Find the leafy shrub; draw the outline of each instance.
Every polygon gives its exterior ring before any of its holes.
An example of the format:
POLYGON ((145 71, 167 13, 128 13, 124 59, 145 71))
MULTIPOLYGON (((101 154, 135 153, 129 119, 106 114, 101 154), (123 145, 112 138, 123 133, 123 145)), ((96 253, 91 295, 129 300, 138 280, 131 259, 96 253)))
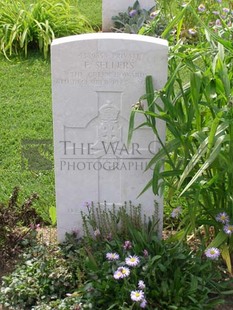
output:
MULTIPOLYGON (((139 290, 139 281, 143 281, 145 286, 142 290, 147 303, 147 308, 152 310, 161 309, 180 309, 178 310, 212 309, 219 303, 223 302, 220 294, 229 291, 229 281, 224 282, 224 276, 213 262, 202 257, 200 253, 194 253, 186 246, 179 243, 171 243, 168 241, 161 241, 154 236, 151 241, 143 251, 135 239, 126 240, 118 238, 111 241, 97 242, 91 247, 86 246, 80 249, 80 243, 73 252, 73 256, 81 269, 85 274, 83 285, 78 289, 76 293, 80 298, 79 302, 83 303, 83 309, 139 309, 139 302, 134 302, 130 297, 132 291, 139 290), (117 272, 123 268, 127 271, 126 276, 117 278, 117 272), (127 263, 127 259, 134 263, 129 266, 127 263)), ((139 231, 135 231, 134 234, 142 244, 146 244, 143 236, 139 231)))
POLYGON ((177 309, 181 310, 188 309, 214 309, 215 305, 223 302, 219 296, 226 287, 222 280, 223 280, 221 274, 212 264, 212 262, 208 261, 201 257, 200 253, 193 253, 187 246, 180 244, 170 244, 165 242, 159 244, 154 243, 155 248, 154 255, 150 257, 145 267, 144 278, 148 286, 148 301, 152 309, 177 309))
MULTIPOLYGON (((111 239, 102 238, 98 235, 89 236, 79 240, 76 234, 67 235, 67 240, 60 248, 43 245, 34 247, 23 256, 24 262, 10 275, 3 278, 3 284, 0 293, 0 302, 11 309, 20 310, 83 309, 138 309, 141 303, 147 304, 147 309, 177 309, 181 310, 212 309, 214 305, 222 302, 220 293, 229 293, 229 283, 220 268, 216 268, 215 262, 202 257, 199 253, 195 253, 186 246, 179 243, 174 243, 159 240, 155 233, 150 234, 150 229, 143 231, 129 222, 127 240, 120 234, 111 239), (137 301, 134 294, 138 294, 138 289, 141 296, 137 301)), ((93 231, 96 227, 94 222, 90 221, 89 224, 93 231)), ((106 221, 105 217, 99 221, 106 221)))
MULTIPOLYGON (((152 187, 155 194, 163 192, 168 187, 168 203, 172 204, 173 197, 182 197, 183 205, 186 215, 183 220, 183 237, 201 227, 205 227, 205 246, 221 247, 221 252, 227 264, 229 272, 232 272, 230 253, 232 252, 233 237, 231 229, 223 231, 223 225, 216 221, 216 216, 223 211, 228 213, 231 225, 232 219, 232 182, 233 176, 232 155, 233 141, 232 123, 233 119, 232 106, 232 66, 233 54, 232 43, 218 35, 209 28, 199 19, 200 25, 204 25, 202 30, 206 35, 206 42, 196 46, 186 45, 178 43, 171 49, 169 65, 170 76, 164 88, 154 92, 151 78, 147 77, 147 96, 142 96, 141 100, 147 99, 147 107, 143 110, 132 110, 129 138, 133 132, 134 115, 138 113, 144 114, 146 120, 142 125, 150 127, 154 134, 158 135, 156 128, 156 120, 160 119, 166 123, 169 138, 164 144, 158 136, 162 148, 151 161, 147 168, 154 168, 154 176, 145 188, 152 187), (166 171, 160 171, 164 165, 166 171), (214 241, 209 244, 214 236, 214 241)), ((174 25, 173 21, 165 31, 166 35, 174 25)), ((180 23, 178 18, 175 23, 180 23)))
POLYGON ((70 6, 69 1, 67 0, 53 0, 49 1, 45 0, 38 0, 32 3, 21 0, 16 1, 0 0, 0 48, 5 56, 15 53, 17 54, 22 49, 27 56, 28 48, 30 47, 38 49, 47 57, 49 50, 49 46, 54 38, 91 31, 91 27, 80 13, 77 8, 70 6))
POLYGON ((41 218, 37 214, 35 210, 32 206, 33 203, 38 197, 37 193, 33 194, 21 204, 18 203, 19 188, 17 186, 13 191, 13 192, 9 200, 8 204, 0 203, 0 256, 1 264, 5 264, 7 259, 12 258, 18 255, 20 251, 23 244, 29 243, 35 239, 36 235, 34 227, 34 224, 41 222, 41 218), (21 227, 24 226, 24 229, 21 227))
POLYGON ((150 14, 153 9, 153 7, 150 11, 144 10, 146 9, 141 9, 140 5, 138 1, 136 1, 133 6, 128 8, 127 12, 120 12, 118 16, 113 16, 112 19, 114 23, 114 30, 118 32, 122 32, 131 33, 137 34, 144 24, 149 20, 151 15, 150 14))
MULTIPOLYGON (((113 238, 108 238, 100 231, 96 234, 90 234, 83 240, 78 240, 75 234, 67 236, 67 241, 63 245, 63 250, 70 263, 79 275, 79 288, 77 294, 83 304, 83 309, 126 309, 135 309, 140 305, 130 299, 131 292, 137 290, 139 281, 143 280, 145 285, 144 296, 147 301, 148 309, 209 309, 213 309, 214 305, 222 302, 220 296, 222 292, 229 290, 229 283, 224 281, 224 275, 216 268, 213 262, 202 257, 202 252, 195 253, 186 245, 159 240, 155 232, 149 228, 145 229, 146 224, 135 225, 135 216, 130 215, 127 222, 127 235, 115 233, 113 238), (121 279, 114 278, 115 272, 122 267, 130 268, 130 275, 121 279), (134 263, 127 267, 126 258, 131 258, 134 263)), ((96 232, 96 218, 106 228, 109 224, 109 220, 106 216, 106 210, 96 209, 92 204, 88 214, 95 214, 86 218, 91 232, 96 232)))
POLYGON ((88 307, 82 306, 82 303, 80 302, 81 298, 76 296, 77 297, 70 295, 72 296, 67 297, 63 299, 59 299, 55 301, 52 301, 48 303, 43 302, 38 304, 37 306, 31 308, 31 310, 80 310, 85 308, 86 309, 91 309, 88 307))
POLYGON ((3 277, 2 287, 0 293, 0 302, 11 309, 17 310, 21 310, 31 309, 37 302, 54 300, 65 297, 67 292, 72 288, 74 289, 75 285, 69 266, 69 262, 64 259, 59 249, 55 247, 49 247, 45 245, 38 245, 32 248, 33 249, 24 255, 24 261, 11 275, 3 277))

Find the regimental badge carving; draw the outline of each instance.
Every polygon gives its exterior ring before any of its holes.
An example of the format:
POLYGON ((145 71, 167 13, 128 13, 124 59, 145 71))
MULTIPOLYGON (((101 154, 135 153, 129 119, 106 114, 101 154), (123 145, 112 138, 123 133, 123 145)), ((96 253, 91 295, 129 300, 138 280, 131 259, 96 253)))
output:
MULTIPOLYGON (((123 92, 119 91, 96 91, 97 99, 97 112, 95 117, 90 120, 87 120, 86 125, 82 127, 64 126, 64 141, 71 141, 70 145, 71 149, 75 146, 75 155, 72 150, 69 152, 76 156, 78 153, 85 154, 89 153, 87 147, 83 141, 88 141, 91 145, 91 156, 95 158, 102 158, 107 152, 110 157, 114 153, 113 149, 123 144, 127 138, 127 134, 126 129, 128 125, 126 118, 122 116, 122 100, 123 92), (78 152, 78 146, 81 150, 78 152)), ((115 153, 113 157, 117 157, 115 153)))
POLYGON ((121 140, 121 128, 118 120, 120 111, 113 105, 111 100, 107 100, 107 103, 101 106, 99 110, 100 118, 99 116, 98 135, 98 141, 102 141, 106 143, 110 143, 111 142, 113 143, 121 140))

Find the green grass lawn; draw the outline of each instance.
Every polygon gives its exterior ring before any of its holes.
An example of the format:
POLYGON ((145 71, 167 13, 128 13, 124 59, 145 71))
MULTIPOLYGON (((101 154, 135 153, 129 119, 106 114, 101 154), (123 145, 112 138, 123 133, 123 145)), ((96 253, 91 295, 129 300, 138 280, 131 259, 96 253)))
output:
POLYGON ((0 170, 1 174, 0 189, 0 202, 6 201, 10 194, 13 187, 20 186, 21 190, 21 196, 27 196, 34 192, 38 192, 40 199, 37 204, 40 209, 45 210, 50 206, 55 204, 54 193, 54 179, 52 167, 43 167, 51 170, 32 170, 37 168, 36 163, 30 163, 30 158, 37 153, 46 159, 51 163, 52 157, 52 113, 51 90, 50 67, 49 62, 44 61, 40 55, 35 54, 26 59, 14 58, 9 62, 4 57, 0 57, 0 115, 1 121, 0 136, 1 140, 0 147, 0 170), (46 140, 50 139, 50 143, 48 151, 44 150, 43 144, 38 146, 42 139, 46 140), (25 140, 34 140, 35 145, 31 144, 25 144, 25 140), (30 151, 35 152, 30 155, 30 151), (29 168, 28 163, 31 165, 29 168))
POLYGON ((86 0, 78 0, 78 7, 79 7, 81 12, 86 16, 88 20, 94 28, 100 28, 102 21, 102 0, 92 0, 94 1, 86 0))
MULTIPOLYGON (((35 204, 36 208, 48 218, 48 207, 55 205, 55 193, 53 163, 53 148, 52 141, 53 137, 52 116, 51 81, 50 65, 50 61, 45 61, 40 53, 30 53, 27 59, 20 57, 13 57, 10 62, 0 55, 0 120, 1 124, 0 131, 0 173, 1 177, 0 184, 0 202, 6 203, 14 187, 19 186, 21 190, 19 200, 21 201, 32 193, 37 192, 41 198, 35 204)), ((101 26, 101 22, 102 0, 96 0, 92 1, 80 0, 76 1, 72 0, 71 3, 79 6, 82 12, 90 22, 98 30, 101 26)))

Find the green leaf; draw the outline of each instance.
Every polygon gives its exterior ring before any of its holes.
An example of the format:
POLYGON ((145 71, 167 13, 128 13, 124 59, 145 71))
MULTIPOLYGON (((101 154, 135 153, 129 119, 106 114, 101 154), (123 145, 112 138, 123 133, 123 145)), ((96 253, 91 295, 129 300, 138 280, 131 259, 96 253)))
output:
POLYGON ((221 247, 221 254, 226 263, 227 267, 228 270, 231 275, 232 273, 232 269, 231 256, 229 250, 229 246, 227 244, 223 244, 221 247))
POLYGON ((153 179, 151 179, 146 185, 137 197, 138 198, 151 187, 153 183, 153 179))
POLYGON ((213 149, 209 157, 197 172, 185 188, 180 195, 181 196, 183 195, 198 178, 198 177, 202 175, 206 169, 207 169, 220 153, 221 149, 221 144, 228 139, 228 138, 224 136, 220 136, 217 140, 213 149))
POLYGON ((209 134, 208 143, 208 147, 207 145, 208 150, 206 156, 209 157, 212 147, 214 143, 214 141, 216 137, 216 133, 222 114, 223 113, 218 113, 217 117, 213 120, 211 127, 211 129, 209 134))
POLYGON ((199 108, 199 103, 201 95, 201 93, 202 77, 200 70, 199 72, 192 72, 191 75, 190 80, 191 92, 191 96, 193 104, 195 109, 196 115, 196 126, 197 130, 201 130, 201 118, 199 108))
POLYGON ((191 160, 190 160, 188 164, 185 168, 181 176, 180 180, 178 184, 178 188, 180 188, 184 181, 189 175, 192 170, 200 160, 207 150, 207 139, 205 139, 201 144, 198 149, 195 155, 193 155, 191 160))
POLYGON ((129 123, 128 136, 127 145, 129 146, 131 142, 133 134, 134 129, 134 125, 135 115, 136 111, 134 110, 132 110, 130 116, 129 123))
MULTIPOLYGON (((154 113, 154 90, 152 76, 146 76, 146 96, 148 105, 148 109, 149 111, 154 113)), ((151 118, 152 124, 154 127, 155 125, 155 121, 154 117, 151 118)))
POLYGON ((185 14, 188 8, 188 5, 182 9, 181 12, 179 12, 169 25, 168 25, 161 35, 161 37, 165 39, 169 37, 171 30, 174 29, 175 25, 181 21, 185 14))
MULTIPOLYGON (((179 139, 174 139, 169 142, 163 147, 158 151, 148 164, 146 170, 147 170, 154 164, 158 161, 162 160, 165 156, 166 154, 171 152, 172 151, 176 150, 180 145, 180 143, 179 139)), ((172 167, 174 165, 169 161, 169 163, 172 167)))
POLYGON ((223 244, 227 239, 228 238, 227 234, 226 234, 222 231, 221 230, 208 246, 207 249, 212 247, 216 247, 217 248, 223 244))
POLYGON ((50 206, 52 207, 49 207, 49 214, 52 225, 56 225, 57 219, 56 212, 56 208, 54 206, 50 206))

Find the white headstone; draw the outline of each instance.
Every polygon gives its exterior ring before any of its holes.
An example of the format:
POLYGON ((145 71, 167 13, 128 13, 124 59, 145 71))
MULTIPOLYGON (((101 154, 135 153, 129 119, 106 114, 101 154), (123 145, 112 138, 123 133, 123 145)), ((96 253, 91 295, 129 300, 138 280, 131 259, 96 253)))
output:
MULTIPOLYGON (((82 230, 82 221, 80 215, 84 202, 89 201, 120 205, 131 200, 134 205, 142 204, 143 213, 150 215, 154 213, 154 201, 158 200, 159 208, 160 231, 162 229, 163 209, 162 198, 154 196, 151 190, 146 191, 142 196, 136 198, 151 178, 152 171, 144 172, 147 163, 159 147, 151 130, 146 128, 136 130, 130 148, 127 148, 128 123, 132 106, 145 92, 145 79, 146 75, 153 75, 155 89, 163 87, 167 78, 167 54, 168 50, 167 41, 146 36, 112 33, 98 33, 66 37, 54 40, 52 44, 52 84, 54 128, 55 172, 58 237, 61 242, 66 232, 74 230, 82 230)), ((165 126, 162 122, 158 122, 158 130, 165 137, 165 126)), ((137 121, 141 122, 144 118, 137 121)))
MULTIPOLYGON (((106 32, 111 30, 113 23, 112 18, 113 16, 117 16, 120 12, 127 12, 128 7, 132 7, 136 0, 102 0, 102 30, 106 32)), ((139 0, 140 8, 148 10, 155 6, 155 0, 139 0)))

